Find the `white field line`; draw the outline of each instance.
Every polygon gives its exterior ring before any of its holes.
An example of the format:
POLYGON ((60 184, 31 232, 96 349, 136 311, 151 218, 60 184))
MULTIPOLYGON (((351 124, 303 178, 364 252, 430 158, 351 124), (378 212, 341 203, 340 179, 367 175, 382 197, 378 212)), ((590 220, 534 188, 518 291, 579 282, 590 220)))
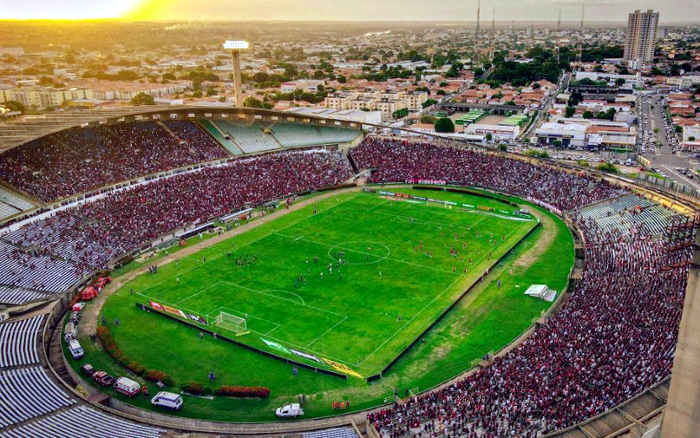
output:
MULTIPOLYGON (((332 245, 321 242, 316 241, 309 239, 305 238, 301 240, 303 240, 323 247, 334 249, 338 249, 374 257, 382 258, 382 260, 390 260, 395 262, 413 266, 425 269, 448 274, 453 274, 453 272, 432 267, 411 262, 401 259, 397 258, 389 257, 388 256, 383 258, 374 254, 368 253, 364 251, 347 248, 340 245, 332 245)), ((282 234, 276 233, 278 235, 285 238, 290 239, 294 239, 293 237, 287 236, 282 234)))
MULTIPOLYGON (((251 245, 271 235, 301 223, 313 216, 304 217, 280 229, 274 229, 262 235, 258 238, 235 249, 238 251, 251 245)), ((334 208, 340 205, 342 205, 353 200, 357 196, 351 196, 346 199, 318 212, 317 214, 325 213, 334 208)), ((176 275, 184 275, 201 268, 206 267, 206 262, 201 264, 197 264, 189 269, 181 271, 178 271, 176 275)), ((221 257, 227 250, 223 249, 218 251, 213 251, 210 256, 210 260, 215 260, 221 257)), ((164 278, 145 289, 144 291, 150 290, 159 286, 166 281, 172 279, 169 275, 167 278, 164 278)), ((217 247, 214 245, 182 259, 177 260, 173 265, 177 268, 177 262, 187 259, 205 250, 217 247)), ((230 241, 233 237, 222 242, 221 243, 230 241)), ((304 208, 309 208, 308 206, 304 208)))
POLYGON ((309 347, 325 336, 326 334, 336 327, 341 324, 348 319, 348 318, 347 314, 343 319, 337 322, 337 323, 330 327, 326 330, 320 335, 309 343, 308 342, 307 347, 309 347))
MULTIPOLYGON (((412 316, 413 317, 400 327, 388 338, 373 351, 362 360, 359 364, 360 365, 366 361, 366 360, 380 349, 387 343, 396 336, 399 332, 404 330, 406 326, 418 316, 422 312, 430 305, 436 300, 447 292, 462 276, 458 276, 455 280, 448 285, 440 294, 435 297, 428 303, 416 313, 412 316)), ((505 243, 519 228, 515 228, 503 239, 505 243)), ((485 253, 474 266, 477 266, 487 257, 488 253, 485 253)))
POLYGON ((268 289, 259 290, 254 288, 247 287, 237 283, 229 281, 221 281, 220 284, 232 285, 251 292, 292 302, 292 303, 297 304, 308 307, 312 306, 307 306, 303 298, 299 295, 293 292, 288 291, 283 289, 276 289, 272 290, 268 289), (300 302, 296 302, 292 299, 277 295, 273 293, 265 293, 268 292, 274 292, 272 291, 285 292, 290 295, 294 296, 299 299, 300 302))
POLYGON ((220 283, 216 282, 192 294, 191 295, 177 301, 176 304, 179 305, 185 301, 186 301, 212 288, 218 284, 220 283))
POLYGON ((372 356, 392 339, 408 325, 421 313, 429 306, 433 304, 437 299, 442 297, 462 276, 457 276, 441 293, 437 295, 417 312, 390 336, 386 339, 376 348, 366 356, 360 363, 360 365, 372 356))
POLYGON ((275 326, 273 330, 279 327, 281 325, 274 321, 268 320, 249 313, 239 311, 233 308, 228 307, 224 306, 220 306, 207 313, 206 315, 208 318, 213 315, 221 312, 222 311, 226 311, 227 313, 236 314, 240 317, 247 319, 255 319, 267 322, 275 326))

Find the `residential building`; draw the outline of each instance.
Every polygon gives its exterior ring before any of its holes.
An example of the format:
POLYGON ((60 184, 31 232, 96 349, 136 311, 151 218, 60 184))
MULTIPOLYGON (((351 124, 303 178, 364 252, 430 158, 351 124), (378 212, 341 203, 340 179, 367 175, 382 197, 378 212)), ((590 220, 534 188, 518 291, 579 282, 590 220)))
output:
POLYGON ((658 28, 659 13, 650 9, 645 12, 638 10, 629 14, 627 30, 624 49, 624 61, 634 68, 639 68, 643 65, 651 63, 653 59, 655 42, 658 28))

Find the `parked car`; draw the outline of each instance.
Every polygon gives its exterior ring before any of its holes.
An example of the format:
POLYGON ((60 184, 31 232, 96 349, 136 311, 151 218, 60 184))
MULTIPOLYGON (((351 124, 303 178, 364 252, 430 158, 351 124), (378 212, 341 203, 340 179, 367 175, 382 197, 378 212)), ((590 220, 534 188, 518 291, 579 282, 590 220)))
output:
POLYGON ((128 396, 128 397, 132 397, 137 394, 141 391, 141 385, 137 382, 126 377, 119 377, 115 382, 113 386, 116 391, 128 396))
POLYGON ((288 404, 276 409, 275 413, 277 417, 295 417, 299 416, 304 415, 304 411, 297 402, 292 404, 288 404))
POLYGON ((151 400, 152 405, 174 410, 180 410, 183 404, 183 400, 181 395, 170 392, 165 391, 161 391, 156 394, 151 400))
POLYGON ((106 372, 102 370, 100 370, 93 373, 92 378, 99 384, 103 386, 111 386, 114 382, 114 377, 113 377, 106 372))
POLYGON ((91 376, 95 373, 95 369, 94 368, 91 364, 87 363, 85 363, 80 367, 80 371, 85 375, 87 376, 91 376))
POLYGON ((68 345, 69 353, 70 351, 72 357, 76 360, 82 358, 84 355, 84 351, 82 347, 79 342, 75 339, 70 340, 70 341, 68 345))

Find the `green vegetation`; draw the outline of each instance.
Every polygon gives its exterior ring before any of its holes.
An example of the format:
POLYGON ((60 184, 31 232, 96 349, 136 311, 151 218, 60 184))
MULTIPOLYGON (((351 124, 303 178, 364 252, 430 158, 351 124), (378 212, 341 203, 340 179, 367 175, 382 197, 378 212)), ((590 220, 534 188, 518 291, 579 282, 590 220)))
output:
POLYGON ((408 109, 406 108, 404 108, 393 112, 392 115, 393 118, 398 119, 405 117, 408 115, 408 109))
MULTIPOLYGON (((545 220, 454 309, 378 383, 372 385, 352 376, 346 381, 299 368, 295 374, 289 365, 208 336, 200 337, 198 331, 135 307, 148 296, 161 303, 212 316, 222 307, 235 314, 247 314, 249 333, 235 339, 261 348, 260 333, 278 344, 339 361, 364 376, 382 366, 421 331, 483 271, 490 250, 494 259, 516 243, 534 222, 509 220, 474 209, 446 208, 438 204, 390 201, 373 194, 354 193, 323 200, 160 268, 157 274, 145 274, 126 284, 106 302, 101 315, 121 355, 117 363, 88 338, 81 338, 87 357, 71 362, 76 369, 85 361, 116 375, 125 375, 125 365, 146 375, 167 374, 176 388, 200 388, 203 394, 212 394, 223 386, 269 387, 269 398, 187 397, 181 415, 222 420, 256 421, 273 419, 273 408, 307 393, 306 412, 310 417, 335 413, 330 406, 332 401, 351 399, 353 410, 381 404, 397 389, 403 397, 406 389, 424 390, 465 370, 470 363, 512 341, 550 305, 522 294, 530 283, 544 283, 560 291, 565 285, 574 254, 571 237, 561 221, 535 207, 545 220), (329 273, 327 265, 342 253, 346 262, 329 273), (208 371, 216 372, 216 382, 207 381, 208 371), (243 266, 235 260, 248 260, 243 266)), ((515 208, 492 199, 462 194, 404 188, 397 191, 511 212, 515 208)), ((148 399, 138 396, 131 403, 148 409, 148 399)), ((147 384, 151 393, 159 389, 142 377, 130 376, 147 384)))
POLYGON ((252 96, 249 96, 244 99, 243 104, 244 107, 261 108, 266 109, 270 109, 274 106, 272 104, 265 102, 262 101, 252 96))
POLYGON ((153 105, 155 104, 153 96, 150 95, 142 92, 141 92, 132 98, 130 103, 134 105, 153 105))
MULTIPOLYGON (((553 50, 544 49, 540 46, 536 46, 527 52, 527 58, 532 58, 532 62, 520 63, 513 61, 506 61, 504 52, 497 52, 494 56, 494 69, 488 80, 500 83, 507 82, 515 86, 525 86, 534 81, 546 79, 553 83, 557 82, 563 69, 568 71, 569 67, 568 57, 564 56, 559 56, 559 62, 557 55, 553 50)), ((560 55, 567 54, 562 52, 560 55)))
POLYGON ((530 149, 524 153, 527 155, 533 157, 539 158, 546 159, 550 158, 549 154, 544 150, 532 149, 530 149))
POLYGON ((607 162, 605 162, 600 164, 595 168, 597 169, 604 172, 617 174, 619 171, 616 166, 611 163, 607 162))
POLYGON ((455 129, 454 124, 451 119, 444 117, 436 120, 434 126, 435 131, 441 133, 453 133, 455 129))

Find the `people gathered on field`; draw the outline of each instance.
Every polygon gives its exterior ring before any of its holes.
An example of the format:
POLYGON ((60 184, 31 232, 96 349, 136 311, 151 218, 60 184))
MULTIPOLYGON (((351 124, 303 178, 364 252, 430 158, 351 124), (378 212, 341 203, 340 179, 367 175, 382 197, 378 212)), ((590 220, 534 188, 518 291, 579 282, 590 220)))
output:
MULTIPOLYGON (((562 308, 520 345, 483 368, 437 391, 414 397, 371 414, 368 419, 384 437, 421 436, 465 436, 473 438, 528 437, 566 427, 607 410, 670 375, 687 277, 690 245, 650 234, 642 226, 635 234, 601 230, 595 221, 574 217, 585 240, 585 264, 581 279, 573 284, 562 308)), ((109 262, 173 231, 271 200, 327 186, 337 186, 352 176, 350 162, 341 152, 301 151, 262 155, 166 177, 110 193, 94 201, 61 211, 2 236, 3 241, 27 252, 37 250, 44 264, 51 260, 71 263, 79 274, 106 267, 109 262)), ((162 132, 158 135, 134 125, 70 131, 0 155, 0 176, 47 201, 147 172, 220 156, 207 137, 197 136, 185 122, 169 123, 168 127, 191 146, 172 151, 162 132), (81 144, 86 142, 92 146, 83 150, 81 144)), ((349 154, 358 169, 372 168, 372 182, 402 182, 418 180, 440 180, 452 184, 478 186, 510 193, 564 212, 622 194, 622 190, 589 177, 488 153, 403 140, 369 137, 349 154)), ((32 270, 32 263, 22 258, 22 269, 32 270)), ((2 278, 10 274, 0 269, 0 283, 13 285, 2 278)), ((16 248, 6 250, 19 260, 16 248)))
POLYGON ((681 315, 691 250, 688 246, 669 252, 669 243, 660 237, 644 236, 631 237, 600 232, 593 224, 582 227, 587 242, 583 278, 574 285, 569 298, 560 310, 518 347, 471 375, 436 392, 416 397, 370 415, 369 419, 384 437, 415 436, 536 437, 541 433, 565 428, 605 411, 662 380, 670 374, 681 315))
POLYGON ((27 248, 47 248, 58 256, 73 263, 83 272, 105 267, 108 262, 168 233, 188 225, 196 224, 251 206, 288 195, 341 184, 351 176, 351 169, 346 158, 338 152, 303 151, 272 154, 240 160, 188 173, 180 174, 112 193, 95 201, 58 212, 49 218, 32 223, 4 236, 5 241, 27 248))

